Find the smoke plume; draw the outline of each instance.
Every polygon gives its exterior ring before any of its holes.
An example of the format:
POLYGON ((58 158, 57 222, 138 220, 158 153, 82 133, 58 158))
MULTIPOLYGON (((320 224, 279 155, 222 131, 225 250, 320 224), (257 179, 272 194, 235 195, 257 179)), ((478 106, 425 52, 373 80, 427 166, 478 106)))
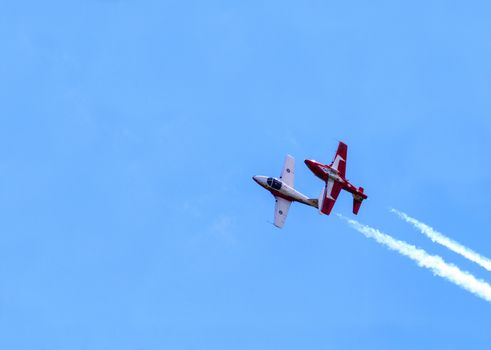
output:
POLYGON ((398 216, 403 220, 411 224, 434 242, 439 244, 460 255, 476 263, 488 271, 491 271, 491 262, 488 258, 484 257, 470 249, 438 232, 429 226, 411 217, 406 214, 395 209, 389 210, 394 213, 398 216))
POLYGON ((457 266, 446 262, 439 256, 429 254, 423 250, 405 242, 394 238, 376 229, 353 220, 337 214, 342 218, 354 229, 361 233, 365 236, 373 239, 379 243, 413 260, 420 266, 431 270, 436 275, 442 277, 481 298, 491 303, 491 285, 484 281, 476 278, 471 274, 458 268, 457 266))

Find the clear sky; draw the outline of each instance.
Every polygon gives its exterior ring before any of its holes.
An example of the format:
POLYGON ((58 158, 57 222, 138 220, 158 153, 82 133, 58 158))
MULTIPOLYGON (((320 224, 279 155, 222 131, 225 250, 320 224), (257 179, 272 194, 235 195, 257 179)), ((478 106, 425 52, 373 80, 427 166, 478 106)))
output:
MULTIPOLYGON (((297 158, 296 187, 305 194, 317 198, 323 184, 302 163, 306 157, 330 163, 339 139, 349 144, 347 176, 355 185, 364 186, 369 197, 356 219, 440 256, 491 283, 490 272, 435 244, 387 210, 392 207, 402 210, 484 255, 491 258, 490 180, 491 120, 491 6, 489 1, 150 1, 86 0, 82 1, 5 1, 0 8, 0 113, 2 121, 0 131, 0 349, 130 349, 490 349, 491 304, 417 266, 414 262, 364 237, 335 216, 319 216, 314 209, 294 203, 283 231, 272 227, 274 198, 252 181, 251 175, 279 175, 286 152, 297 158)), ((352 217, 350 195, 342 193, 333 211, 352 217)))

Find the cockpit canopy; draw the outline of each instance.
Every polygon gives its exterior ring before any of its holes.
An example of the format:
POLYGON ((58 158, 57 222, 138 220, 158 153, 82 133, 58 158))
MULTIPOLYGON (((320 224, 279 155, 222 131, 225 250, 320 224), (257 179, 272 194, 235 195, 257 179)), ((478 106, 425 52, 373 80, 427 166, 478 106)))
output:
POLYGON ((280 190, 282 185, 282 182, 274 178, 271 177, 267 179, 267 182, 268 186, 276 190, 280 190))

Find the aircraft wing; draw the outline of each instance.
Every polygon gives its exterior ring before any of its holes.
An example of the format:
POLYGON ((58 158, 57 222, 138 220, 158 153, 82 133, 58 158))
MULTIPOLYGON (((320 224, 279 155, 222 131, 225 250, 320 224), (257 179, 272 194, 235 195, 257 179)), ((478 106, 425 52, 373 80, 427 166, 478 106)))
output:
POLYGON ((294 158, 290 155, 287 155, 285 159, 284 165, 282 171, 280 178, 284 183, 293 188, 294 186, 294 178, 295 162, 294 158))
POLYGON ((279 228, 283 227, 287 217, 289 208, 290 208, 292 202, 283 198, 279 197, 275 197, 276 199, 275 210, 274 221, 274 225, 279 228))
POLYGON ((341 176, 341 177, 345 178, 346 169, 347 155, 347 145, 340 141, 333 161, 331 165, 332 168, 337 170, 341 176))
POLYGON ((321 194, 321 198, 319 200, 319 209, 321 213, 328 215, 330 214, 340 192, 342 188, 341 183, 337 182, 330 178, 329 178, 324 189, 321 194))

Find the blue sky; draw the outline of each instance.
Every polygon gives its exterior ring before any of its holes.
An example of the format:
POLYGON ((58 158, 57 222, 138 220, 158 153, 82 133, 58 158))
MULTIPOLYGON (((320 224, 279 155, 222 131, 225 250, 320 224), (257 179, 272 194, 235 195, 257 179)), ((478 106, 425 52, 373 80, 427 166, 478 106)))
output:
MULTIPOLYGON (((305 157, 330 162, 339 139, 349 144, 347 176, 354 184, 364 186, 370 199, 363 204, 358 220, 442 257, 481 278, 491 282, 490 273, 435 244, 387 211, 391 206, 400 209, 486 256, 491 257, 489 202, 491 82, 490 3, 483 1, 350 1, 346 2, 304 1, 88 1, 6 2, 0 12, 1 57, 0 206, 3 212, 0 229, 0 349, 326 349, 489 348, 491 305, 357 233, 336 217, 319 216, 313 209, 294 203, 283 231, 272 227, 273 198, 252 181, 252 175, 278 175, 286 152, 297 158, 296 187, 307 195, 317 197, 322 185, 303 164, 305 157)), ((351 198, 344 192, 334 210, 351 217, 351 198)))

